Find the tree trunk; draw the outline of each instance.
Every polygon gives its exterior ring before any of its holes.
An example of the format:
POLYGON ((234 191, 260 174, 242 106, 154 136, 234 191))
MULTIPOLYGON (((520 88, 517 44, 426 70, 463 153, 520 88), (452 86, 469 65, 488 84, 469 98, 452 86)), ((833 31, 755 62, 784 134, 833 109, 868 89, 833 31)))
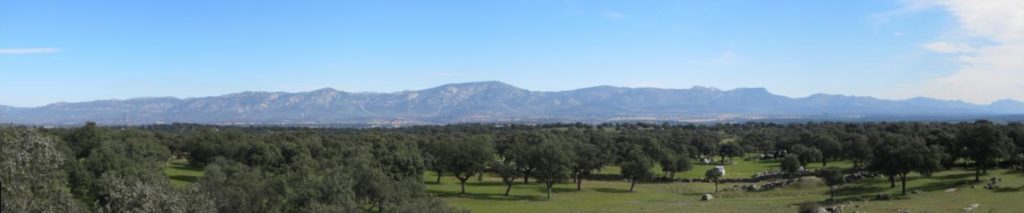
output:
POLYGON ((468 181, 468 177, 464 179, 463 178, 459 178, 461 183, 461 194, 465 194, 465 183, 467 179, 468 181))
POLYGON ((902 195, 906 195, 906 174, 901 174, 900 176, 902 188, 902 195))
POLYGON ((547 180, 545 184, 546 184, 547 188, 547 197, 550 201, 551 198, 553 182, 551 180, 547 180))
POLYGON ((980 165, 978 165, 977 167, 976 165, 975 172, 975 182, 980 182, 980 176, 981 172, 980 165))
POLYGON ((835 201, 834 197, 835 193, 835 188, 834 186, 830 186, 830 200, 834 202, 835 201))
POLYGON ((822 168, 825 168, 827 165, 827 160, 823 158, 822 161, 822 168))
POLYGON ((441 182, 442 173, 439 171, 437 172, 437 176, 436 183, 438 184, 442 183, 441 182))
POLYGON ((524 178, 523 177, 523 182, 524 184, 528 184, 529 183, 528 178, 529 180, 529 172, 523 172, 524 178))
POLYGON ((718 181, 716 180, 712 181, 714 182, 715 192, 716 194, 718 191, 718 181))
POLYGON ((721 155, 720 165, 726 165, 724 164, 725 162, 725 156, 723 155, 721 155))
POLYGON ((581 184, 582 180, 580 179, 579 175, 577 175, 576 180, 577 191, 581 191, 581 184))
POLYGON ((510 192, 510 190, 512 187, 512 186, 511 182, 510 182, 506 184, 507 186, 506 190, 504 195, 507 196, 509 196, 510 192))
POLYGON ((632 184, 630 184, 630 188, 629 191, 632 192, 634 191, 634 189, 636 182, 635 180, 629 182, 632 184))
POLYGON ((895 176, 891 175, 889 175, 890 187, 890 188, 894 188, 895 186, 895 176))

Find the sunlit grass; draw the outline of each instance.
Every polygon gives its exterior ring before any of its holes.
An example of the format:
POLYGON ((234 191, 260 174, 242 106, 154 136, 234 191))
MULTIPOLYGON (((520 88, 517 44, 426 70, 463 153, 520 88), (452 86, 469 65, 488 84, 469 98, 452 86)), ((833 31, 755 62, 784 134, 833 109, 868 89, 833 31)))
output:
POLYGON ((200 169, 191 168, 188 164, 188 161, 185 159, 174 159, 166 163, 164 167, 164 172, 171 180, 172 185, 176 187, 184 187, 194 183, 198 181, 203 175, 203 171, 200 169))
MULTIPOLYGON (((583 191, 576 191, 573 183, 556 184, 552 200, 546 199, 543 185, 531 180, 531 184, 522 184, 520 179, 511 191, 511 196, 504 196, 505 187, 497 177, 488 175, 483 181, 471 180, 466 185, 467 195, 459 194, 458 180, 446 176, 440 185, 433 183, 436 174, 428 172, 425 176, 427 190, 446 200, 450 205, 467 208, 475 212, 794 212, 799 204, 809 202, 824 202, 828 197, 828 188, 819 184, 802 188, 793 186, 783 189, 758 192, 730 191, 718 192, 714 201, 698 201, 700 194, 713 193, 713 185, 709 183, 639 183, 635 192, 628 192, 629 186, 626 181, 583 181, 583 191)), ((844 185, 837 190, 837 199, 843 202, 854 201, 854 205, 846 210, 866 212, 893 212, 899 209, 906 209, 912 212, 959 212, 970 204, 977 203, 982 206, 975 212, 1019 212, 1024 206, 1024 174, 1005 170, 990 171, 985 177, 997 176, 1004 179, 999 190, 982 189, 983 184, 973 184, 972 171, 955 169, 938 173, 930 177, 921 177, 913 173, 908 184, 908 191, 920 190, 924 193, 901 196, 899 185, 891 189, 886 178, 868 179, 844 185), (897 196, 893 201, 875 201, 870 199, 877 193, 887 193, 897 196), (944 192, 949 188, 958 188, 957 192, 944 192), (977 185, 977 189, 970 189, 969 185, 977 185)), ((762 168, 754 165, 737 164, 733 170, 745 171, 741 168, 762 168)), ((604 168, 603 173, 617 172, 616 167, 604 168)), ((729 188, 737 184, 721 184, 719 188, 729 188)))

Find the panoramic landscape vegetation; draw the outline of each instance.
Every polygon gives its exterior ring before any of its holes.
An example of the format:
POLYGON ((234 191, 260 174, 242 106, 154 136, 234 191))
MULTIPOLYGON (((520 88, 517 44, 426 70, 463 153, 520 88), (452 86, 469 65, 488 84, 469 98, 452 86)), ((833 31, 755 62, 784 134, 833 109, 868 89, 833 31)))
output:
POLYGON ((1024 212, 1024 0, 716 1, 616 1, 612 0, 436 1, 126 1, 0 0, 0 212, 227 212, 525 212, 779 212, 824 213, 881 212, 1024 212))

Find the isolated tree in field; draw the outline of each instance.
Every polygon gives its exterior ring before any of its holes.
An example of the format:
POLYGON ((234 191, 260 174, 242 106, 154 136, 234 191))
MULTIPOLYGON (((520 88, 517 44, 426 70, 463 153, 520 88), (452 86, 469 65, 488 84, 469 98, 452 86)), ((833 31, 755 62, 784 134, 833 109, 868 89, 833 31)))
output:
POLYGON ((710 181, 714 183, 716 194, 718 191, 718 182, 723 175, 722 171, 716 168, 711 168, 705 172, 705 178, 710 181))
POLYGON ((801 164, 799 159, 797 155, 791 154, 785 157, 780 163, 780 169, 785 172, 788 173, 792 174, 798 172, 800 169, 801 164))
POLYGON ((583 177, 591 174, 595 170, 599 169, 604 166, 607 160, 604 154, 597 146, 583 142, 575 142, 573 145, 574 157, 571 169, 572 177, 576 184, 577 190, 581 190, 581 183, 583 177))
POLYGON ((1013 149, 1013 145, 1007 137, 992 123, 988 121, 978 121, 970 125, 966 131, 962 131, 961 142, 966 148, 967 155, 974 161, 975 167, 975 181, 979 183, 981 173, 986 172, 988 167, 996 163, 1001 159, 1010 157, 1010 153, 1013 149))
POLYGON ((621 175, 627 179, 630 183, 630 192, 634 191, 635 185, 638 181, 642 181, 647 180, 653 177, 654 175, 651 169, 653 166, 651 162, 647 157, 640 153, 634 153, 627 155, 623 162, 620 162, 619 165, 621 168, 621 175))
POLYGON ((567 151, 567 147, 562 144, 556 144, 556 142, 545 142, 536 148, 536 155, 535 162, 537 166, 534 172, 537 179, 545 184, 548 198, 550 199, 553 185, 559 181, 564 180, 567 176, 572 162, 567 151))
POLYGON ((852 161, 855 168, 859 168, 868 161, 870 160, 870 156, 872 151, 872 148, 868 142, 867 136, 859 135, 855 135, 857 136, 852 136, 846 139, 846 143, 841 146, 843 146, 842 151, 844 156, 852 161))
POLYGON ((716 137, 709 133, 700 133, 695 135, 691 140, 691 145, 697 148, 698 152, 702 155, 701 158, 707 157, 711 158, 718 153, 720 140, 716 137))
POLYGON ((502 144, 503 156, 505 160, 513 162, 517 169, 523 176, 523 183, 528 184, 531 176, 540 165, 540 161, 541 155, 538 149, 539 145, 548 141, 544 134, 533 132, 524 132, 515 134, 504 140, 502 144))
POLYGON ((830 200, 834 200, 835 190, 837 187, 845 182, 844 175, 840 168, 832 167, 826 167, 828 168, 823 168, 818 171, 818 175, 830 189, 830 200))
POLYGON ((818 149, 811 147, 804 146, 799 144, 797 144, 790 147, 789 152, 797 155, 800 161, 801 165, 806 167, 808 163, 818 161, 822 159, 822 153, 818 149))
POLYGON ((678 172, 684 172, 692 170, 693 166, 692 162, 687 155, 683 154, 673 154, 675 153, 664 156, 659 162, 663 172, 667 175, 669 179, 675 179, 675 174, 678 172))
POLYGON ((705 172, 705 178, 715 183, 715 193, 718 193, 718 180, 722 178, 723 177, 721 176, 726 174, 722 174, 722 170, 720 170, 717 168, 712 168, 705 172))
POLYGON ((745 154, 745 150, 740 146, 736 144, 730 143, 729 144, 725 144, 720 146, 719 151, 719 153, 718 153, 721 158, 720 164, 724 165, 726 156, 730 158, 735 157, 741 157, 745 154))
POLYGON ((821 152, 822 157, 820 159, 823 167, 827 166, 827 163, 830 158, 841 156, 843 151, 842 146, 833 136, 825 134, 819 134, 814 136, 814 147, 821 152))
POLYGON ((898 135, 888 135, 883 142, 877 145, 873 151, 873 158, 869 166, 870 170, 893 177, 894 176, 900 179, 902 186, 902 194, 906 195, 906 176, 911 172, 916 172, 924 176, 928 176, 934 172, 942 169, 941 162, 943 155, 940 148, 927 146, 922 139, 910 136, 898 135))
POLYGON ((493 146, 489 137, 481 136, 476 136, 468 138, 462 139, 457 139, 453 141, 449 141, 452 149, 442 158, 445 165, 444 168, 455 176, 461 182, 461 193, 465 195, 465 184, 467 180, 483 170, 484 166, 493 158, 494 154, 493 146))
POLYGON ((1021 168, 1024 168, 1024 124, 1016 123, 1009 125, 1011 129, 1012 129, 1008 136, 1013 140, 1016 147, 1016 159, 1020 164, 1021 168))
POLYGON ((514 165, 510 165, 505 162, 497 161, 492 161, 491 167, 497 174, 502 180, 502 182, 507 186, 504 196, 509 196, 510 191, 514 183, 516 178, 521 175, 514 165))
POLYGON ((446 154, 450 149, 447 145, 451 145, 447 141, 435 140, 429 140, 424 142, 422 146, 424 151, 422 155, 424 159, 424 163, 427 168, 436 172, 436 178, 435 183, 441 184, 442 175, 443 175, 446 162, 442 162, 446 154))

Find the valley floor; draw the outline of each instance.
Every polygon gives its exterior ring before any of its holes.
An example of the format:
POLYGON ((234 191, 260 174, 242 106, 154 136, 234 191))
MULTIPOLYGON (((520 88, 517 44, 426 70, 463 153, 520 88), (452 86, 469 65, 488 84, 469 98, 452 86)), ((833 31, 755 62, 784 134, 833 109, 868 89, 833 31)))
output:
MULTIPOLYGON (((810 202, 822 202, 828 198, 828 188, 822 185, 792 186, 782 189, 758 192, 726 191, 715 193, 713 183, 659 183, 639 184, 634 192, 628 192, 629 186, 625 181, 584 181, 582 191, 576 191, 574 183, 556 184, 552 200, 546 199, 544 185, 535 183, 514 185, 509 197, 504 196, 505 187, 498 177, 487 176, 482 182, 473 179, 466 183, 467 194, 459 194, 459 182, 453 178, 443 178, 441 185, 434 183, 435 177, 429 174, 425 177, 428 191, 441 197, 452 206, 467 208, 475 212, 795 212, 800 204, 810 202), (713 193, 715 197, 713 201, 700 201, 699 196, 706 193, 713 193)), ((930 177, 912 176, 908 183, 908 191, 920 190, 924 192, 900 196, 899 182, 895 188, 890 188, 888 180, 883 178, 862 180, 844 185, 837 189, 837 199, 840 203, 849 204, 845 209, 849 212, 893 212, 903 209, 913 212, 960 212, 971 204, 980 204, 976 212, 1024 212, 1024 173, 1005 170, 992 170, 982 178, 997 177, 1002 178, 1001 188, 994 190, 983 189, 983 184, 973 184, 973 171, 956 169, 935 174, 930 177), (873 201, 874 194, 887 193, 895 195, 895 199, 890 201, 873 201), (955 187, 954 193, 946 191, 955 187)), ((722 189, 741 184, 719 184, 722 189)))

